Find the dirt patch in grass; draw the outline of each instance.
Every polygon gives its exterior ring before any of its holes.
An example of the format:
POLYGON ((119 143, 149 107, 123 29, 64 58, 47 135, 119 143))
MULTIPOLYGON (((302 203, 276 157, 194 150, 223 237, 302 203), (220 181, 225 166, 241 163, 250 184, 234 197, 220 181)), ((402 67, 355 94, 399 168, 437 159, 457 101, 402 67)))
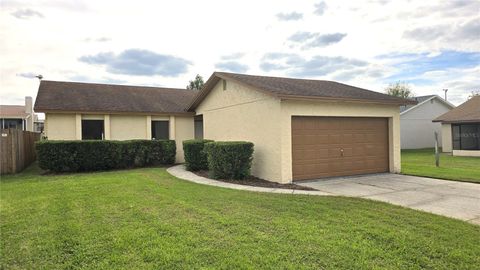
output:
MULTIPOLYGON (((292 183, 288 184, 282 184, 265 180, 254 176, 250 176, 247 178, 242 180, 226 179, 216 179, 214 180, 230 183, 244 185, 260 187, 275 188, 285 189, 304 190, 309 190, 313 191, 317 190, 309 187, 308 187, 297 185, 292 183)), ((203 170, 194 172, 192 172, 200 176, 207 178, 209 178, 209 174, 207 170, 203 170)))

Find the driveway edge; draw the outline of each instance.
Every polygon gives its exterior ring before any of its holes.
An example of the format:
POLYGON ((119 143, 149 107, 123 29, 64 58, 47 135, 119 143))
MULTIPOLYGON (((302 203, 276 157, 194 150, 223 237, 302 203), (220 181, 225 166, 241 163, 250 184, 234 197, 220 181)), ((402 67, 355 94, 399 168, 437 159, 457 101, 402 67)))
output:
POLYGON ((295 194, 305 195, 329 196, 334 194, 332 194, 320 191, 298 190, 290 189, 272 188, 251 186, 229 183, 224 182, 211 179, 199 176, 191 172, 186 170, 184 165, 180 164, 168 168, 167 172, 176 177, 181 179, 200 184, 225 188, 248 191, 268 193, 290 194, 297 195, 295 194))

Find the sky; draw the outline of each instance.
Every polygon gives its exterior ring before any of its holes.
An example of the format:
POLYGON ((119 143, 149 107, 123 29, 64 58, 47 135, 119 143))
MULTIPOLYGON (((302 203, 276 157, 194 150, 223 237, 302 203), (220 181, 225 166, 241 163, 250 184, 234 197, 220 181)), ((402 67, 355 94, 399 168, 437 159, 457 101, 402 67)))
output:
POLYGON ((400 81, 408 84, 416 96, 435 94, 443 96, 443 89, 448 89, 448 100, 457 105, 467 100, 472 91, 480 92, 480 0, 392 1, 385 0, 359 1, 342 0, 298 1, 214 1, 210 0, 194 1, 179 0, 171 1, 111 1, 39 0, 34 1, 0 0, 0 104, 23 104, 25 96, 36 96, 39 80, 34 76, 41 74, 45 80, 74 81, 184 88, 198 73, 206 79, 215 71, 302 78, 332 80, 380 92, 390 84, 400 81))

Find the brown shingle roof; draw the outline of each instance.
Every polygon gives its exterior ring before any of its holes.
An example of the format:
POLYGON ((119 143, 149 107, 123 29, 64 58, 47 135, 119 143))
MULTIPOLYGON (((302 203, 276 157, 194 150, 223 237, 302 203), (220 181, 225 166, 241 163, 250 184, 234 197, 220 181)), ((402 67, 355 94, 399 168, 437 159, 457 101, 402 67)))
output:
POLYGON ((26 112, 25 106, 21 105, 0 105, 0 117, 5 118, 13 117, 16 118, 20 117, 23 118, 27 117, 28 115, 26 112))
POLYGON ((206 96, 220 79, 231 80, 254 88, 261 91, 283 99, 305 98, 312 99, 337 100, 345 100, 363 102, 369 102, 391 104, 416 104, 414 100, 409 100, 388 95, 332 81, 288 78, 261 76, 240 74, 221 72, 214 72, 207 82, 202 90, 189 107, 189 110, 193 110, 206 96))
POLYGON ((480 96, 475 96, 470 99, 464 103, 448 112, 440 116, 433 120, 433 122, 451 123, 470 122, 480 122, 480 96))
POLYGON ((38 93, 34 108, 38 112, 53 111, 90 112, 142 113, 170 113, 179 114, 186 113, 186 107, 198 92, 192 90, 137 86, 84 83, 71 82, 47 81, 43 80, 40 84, 38 93))

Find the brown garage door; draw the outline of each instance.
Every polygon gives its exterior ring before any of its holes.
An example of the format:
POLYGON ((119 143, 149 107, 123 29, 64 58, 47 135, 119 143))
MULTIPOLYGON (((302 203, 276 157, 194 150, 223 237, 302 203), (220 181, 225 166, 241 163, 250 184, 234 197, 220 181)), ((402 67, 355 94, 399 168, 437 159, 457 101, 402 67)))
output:
POLYGON ((292 117, 292 144, 293 180, 300 180, 371 173, 388 172, 389 166, 388 118, 338 117, 302 117, 292 117))

